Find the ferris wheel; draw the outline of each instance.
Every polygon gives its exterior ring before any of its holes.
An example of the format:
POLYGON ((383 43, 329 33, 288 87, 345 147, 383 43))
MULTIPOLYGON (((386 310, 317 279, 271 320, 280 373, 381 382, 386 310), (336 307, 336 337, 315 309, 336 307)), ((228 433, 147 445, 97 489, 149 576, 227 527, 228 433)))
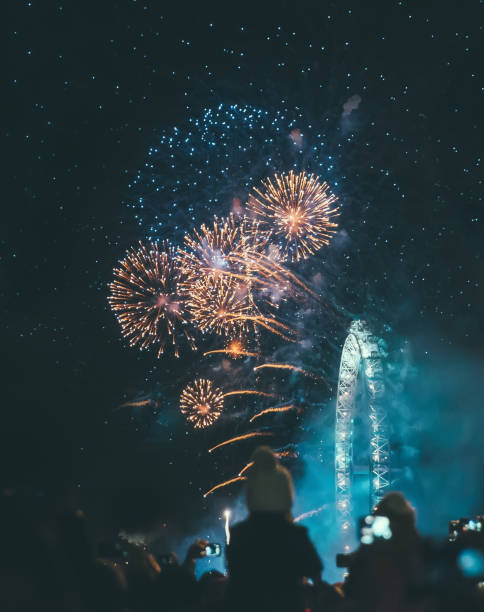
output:
MULTIPOLYGON (((383 359, 378 338, 372 334, 365 321, 356 320, 351 323, 342 351, 339 374, 336 404, 335 439, 335 466, 336 508, 339 526, 344 541, 349 542, 353 517, 352 491, 353 475, 353 444, 355 401, 359 376, 363 376, 367 394, 370 431, 369 468, 370 511, 390 489, 390 456, 388 420, 383 400, 384 396, 383 359)), ((345 545, 347 551, 350 545, 345 545)))

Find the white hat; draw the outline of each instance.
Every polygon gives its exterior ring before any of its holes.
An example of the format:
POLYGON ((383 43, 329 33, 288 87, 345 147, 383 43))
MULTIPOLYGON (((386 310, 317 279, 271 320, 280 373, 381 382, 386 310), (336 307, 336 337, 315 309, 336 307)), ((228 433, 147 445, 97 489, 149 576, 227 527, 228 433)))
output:
POLYGON ((292 478, 287 469, 280 465, 272 449, 267 446, 260 446, 254 452, 251 459, 254 463, 249 472, 247 482, 247 505, 250 512, 259 512, 290 513, 294 497, 292 478))

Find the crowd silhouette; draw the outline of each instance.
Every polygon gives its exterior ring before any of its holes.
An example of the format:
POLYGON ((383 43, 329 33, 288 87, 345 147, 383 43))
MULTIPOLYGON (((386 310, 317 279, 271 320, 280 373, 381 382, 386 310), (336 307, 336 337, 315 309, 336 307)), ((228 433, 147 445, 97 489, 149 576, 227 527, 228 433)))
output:
POLYGON ((331 584, 325 582, 323 564, 304 527, 294 523, 291 515, 294 493, 291 475, 279 462, 269 447, 261 446, 254 453, 247 481, 247 500, 248 518, 232 527, 230 542, 225 551, 227 574, 211 569, 197 580, 195 569, 198 560, 205 556, 209 542, 199 539, 191 544, 182 563, 172 554, 157 556, 143 544, 130 543, 116 532, 94 545, 86 527, 86 518, 65 495, 52 499, 40 509, 15 489, 3 489, 0 610, 7 612, 24 610, 126 612, 182 611, 191 612, 306 612, 331 611, 426 612, 484 610, 484 534, 477 529, 456 530, 451 541, 431 542, 422 538, 417 531, 414 510, 401 493, 391 492, 374 508, 372 524, 383 524, 386 531, 361 543, 358 549, 346 556, 347 571, 343 583, 331 584))

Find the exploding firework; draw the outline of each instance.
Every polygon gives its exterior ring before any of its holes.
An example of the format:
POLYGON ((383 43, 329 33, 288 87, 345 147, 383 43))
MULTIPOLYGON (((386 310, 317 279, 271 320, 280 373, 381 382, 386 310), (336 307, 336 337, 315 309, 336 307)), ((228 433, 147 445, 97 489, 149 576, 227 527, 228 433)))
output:
POLYGON ((185 247, 179 251, 179 258, 182 271, 189 283, 204 277, 214 278, 227 277, 238 280, 244 283, 253 283, 255 276, 251 268, 253 255, 265 251, 269 243, 269 233, 261 231, 257 222, 251 221, 245 217, 238 219, 232 214, 225 218, 219 218, 215 215, 212 225, 202 224, 200 230, 194 230, 192 235, 186 234, 184 238, 185 247))
POLYGON ((272 436, 273 434, 269 432, 261 432, 255 431, 257 432, 250 432, 230 439, 216 445, 208 450, 209 453, 211 453, 215 450, 221 447, 240 441, 256 437, 272 436))
POLYGON ((236 477, 221 483, 213 487, 202 496, 205 498, 209 495, 215 491, 219 489, 227 486, 233 483, 246 480, 246 477, 242 477, 238 476, 236 477))
POLYGON ((303 172, 296 174, 291 170, 287 175, 274 175, 273 179, 269 178, 262 182, 262 189, 255 188, 249 198, 247 205, 248 210, 260 221, 268 224, 275 236, 281 240, 282 255, 285 260, 298 261, 308 258, 329 242, 336 229, 337 225, 334 220, 338 213, 335 196, 329 193, 329 185, 325 182, 321 183, 318 177, 303 172))
POLYGON ((279 301, 297 290, 313 293, 306 285, 279 263, 279 251, 270 244, 270 234, 261 230, 257 223, 246 218, 237 219, 231 214, 226 220, 215 217, 211 226, 203 225, 191 235, 185 235, 185 248, 179 251, 178 257, 184 280, 179 286, 187 300, 187 306, 194 324, 204 332, 210 331, 233 338, 252 329, 264 328, 288 340, 293 330, 276 319, 274 312, 278 307, 279 301))
POLYGON ((192 321, 203 333, 210 332, 231 337, 248 331, 252 309, 248 301, 247 290, 229 277, 205 277, 191 284, 191 289, 187 294, 186 306, 192 321))
POLYGON ((187 419, 196 428, 204 428, 212 425, 220 416, 223 410, 224 402, 224 396, 221 390, 214 386, 210 380, 204 379, 198 379, 192 384, 187 385, 180 395, 180 409, 187 419))
POLYGON ((186 293, 187 297, 186 306, 188 312, 194 325, 204 333, 210 332, 231 337, 246 334, 252 329, 264 328, 288 341, 296 342, 289 336, 295 332, 290 328, 274 318, 256 314, 257 310, 252 296, 248 296, 247 286, 243 285, 229 277, 212 278, 207 277, 192 284, 190 292, 186 293))
POLYGON ((187 322, 184 312, 183 300, 178 293, 179 271, 174 248, 164 242, 161 251, 157 243, 149 243, 148 247, 140 243, 139 247, 130 249, 118 268, 114 269, 115 280, 109 284, 110 292, 108 300, 121 326, 122 335, 127 338, 130 346, 139 346, 140 350, 147 349, 150 345, 159 344, 157 354, 159 358, 164 352, 167 344, 172 346, 175 356, 179 356, 178 338, 183 334, 192 349, 196 349, 194 339, 187 327, 187 322))
POLYGON ((264 415, 272 413, 280 413, 287 412, 294 409, 296 407, 295 406, 291 404, 292 405, 287 405, 285 406, 268 408, 252 416, 249 422, 252 422, 257 419, 263 416, 264 415))
POLYGON ((235 339, 228 344, 226 348, 222 349, 218 349, 205 352, 203 356, 214 354, 224 354, 235 359, 245 356, 252 357, 258 357, 260 353, 251 352, 245 349, 243 342, 239 339, 235 339))
POLYGON ((131 192, 129 203, 136 211, 136 221, 147 236, 158 236, 161 228, 177 242, 182 242, 187 218, 205 218, 223 203, 234 203, 233 212, 244 213, 244 207, 240 203, 264 170, 270 175, 279 169, 290 168, 310 163, 316 174, 329 173, 340 170, 338 165, 349 157, 343 150, 352 145, 343 140, 337 152, 330 149, 323 130, 297 107, 284 104, 278 107, 272 104, 266 108, 249 105, 220 103, 197 114, 180 117, 175 127, 166 127, 159 132, 159 137, 151 146, 139 170, 128 185, 131 192))

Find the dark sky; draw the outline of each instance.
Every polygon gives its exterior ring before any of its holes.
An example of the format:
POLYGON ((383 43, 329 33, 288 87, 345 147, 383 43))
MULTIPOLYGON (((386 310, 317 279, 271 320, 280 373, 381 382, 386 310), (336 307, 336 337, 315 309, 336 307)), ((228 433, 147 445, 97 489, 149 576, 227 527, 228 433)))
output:
MULTIPOLYGON (((191 364, 157 363, 152 353, 142 355, 126 347, 105 299, 112 268, 128 246, 146 237, 146 228, 139 227, 129 205, 138 196, 128 187, 162 132, 201 114, 203 108, 225 104, 255 105, 272 112, 282 104, 301 109, 306 124, 319 121, 335 160, 342 211, 341 225, 350 238, 327 259, 337 297, 347 311, 358 313, 372 307, 403 336, 413 339, 417 362, 430 351, 482 360, 482 232, 483 197, 481 164, 483 79, 482 68, 482 1, 468 0, 460 3, 419 1, 232 3, 223 5, 145 1, 57 2, 36 0, 11 2, 3 10, 7 46, 2 74, 4 162, 4 185, 0 272, 5 381, 3 447, 15 477, 27 482, 80 482, 102 468, 108 475, 114 464, 127 467, 135 480, 153 458, 145 435, 152 425, 126 417, 111 423, 111 410, 123 400, 165 385, 165 379, 191 364), (343 104, 354 94, 362 97, 347 126, 342 121, 343 104)), ((194 455, 185 452, 176 456, 181 493, 194 455)), ((178 449, 191 443, 183 433, 174 443, 178 449)), ((186 182, 188 174, 180 164, 180 179, 186 182)), ((168 222, 163 237, 171 237, 168 222)), ((199 437, 194 445, 207 445, 199 437)))

